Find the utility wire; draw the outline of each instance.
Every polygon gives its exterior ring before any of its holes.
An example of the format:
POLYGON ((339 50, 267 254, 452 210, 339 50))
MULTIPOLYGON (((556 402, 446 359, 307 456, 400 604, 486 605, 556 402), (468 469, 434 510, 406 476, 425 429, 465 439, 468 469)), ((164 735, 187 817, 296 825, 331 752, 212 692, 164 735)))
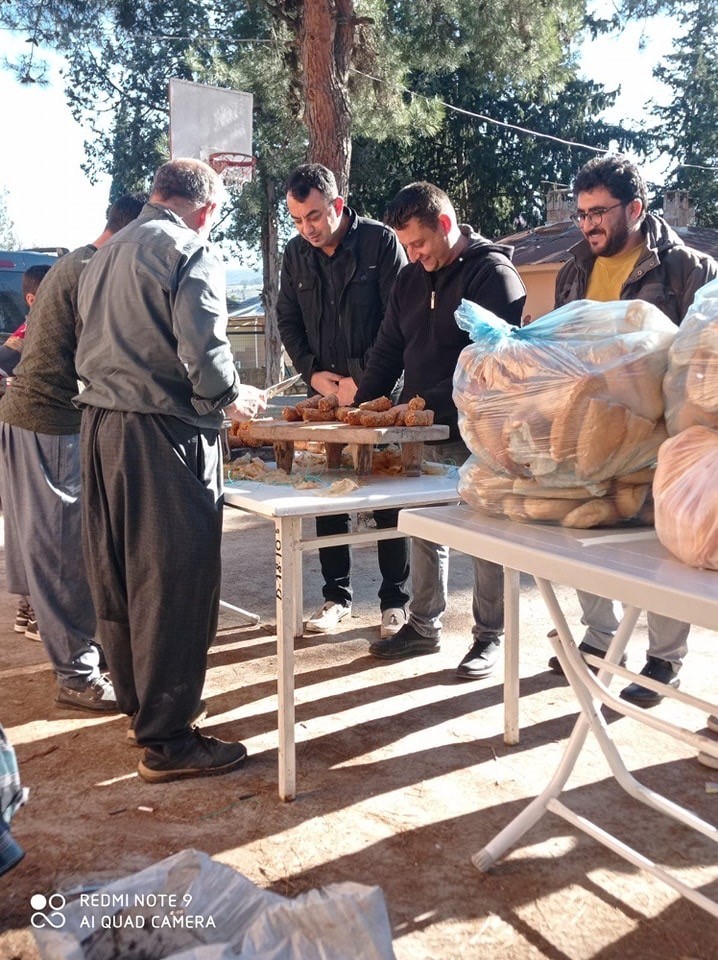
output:
MULTIPOLYGON (((417 93, 402 85, 392 85, 382 78, 376 77, 351 67, 351 72, 373 81, 380 83, 422 99, 429 103, 437 103, 450 111, 484 121, 488 123, 535 137, 549 140, 566 146, 575 147, 598 153, 609 153, 608 148, 600 148, 574 141, 564 139, 500 120, 450 104, 437 98, 417 93)), ((682 163, 677 165, 680 168, 689 168, 718 173, 718 167, 682 163)))

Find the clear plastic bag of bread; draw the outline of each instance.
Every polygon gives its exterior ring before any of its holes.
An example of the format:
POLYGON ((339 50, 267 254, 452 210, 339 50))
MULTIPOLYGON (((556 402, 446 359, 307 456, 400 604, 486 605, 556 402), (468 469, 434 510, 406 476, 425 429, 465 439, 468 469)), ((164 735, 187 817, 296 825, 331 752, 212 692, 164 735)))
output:
POLYGON ((690 566, 718 570, 718 485, 715 480, 718 473, 718 431, 702 426, 692 426, 664 443, 659 452, 654 488, 656 533, 660 541, 671 553, 690 566))
POLYGON ((593 483, 548 487, 537 480, 497 474, 488 468, 476 457, 472 455, 459 469, 458 493, 464 501, 479 510, 493 516, 504 517, 517 521, 551 523, 575 529, 586 529, 596 527, 612 527, 625 524, 651 525, 653 521, 653 504, 650 490, 655 470, 650 467, 609 480, 593 483))
POLYGON ((718 278, 699 288, 677 333, 669 353, 668 368, 664 381, 665 415, 668 436, 673 436, 690 426, 701 425, 718 429, 718 278))
MULTIPOLYGON (((457 323, 475 341, 462 351, 455 373, 453 397, 459 412, 459 429, 476 462, 495 476, 531 481, 531 492, 588 488, 639 472, 655 464, 658 447, 666 437, 662 388, 668 353, 678 328, 657 308, 642 301, 593 302, 583 300, 561 307, 523 328, 513 327, 470 301, 463 301, 456 314, 457 323)), ((596 514, 606 514, 602 522, 610 521, 604 505, 596 514)))

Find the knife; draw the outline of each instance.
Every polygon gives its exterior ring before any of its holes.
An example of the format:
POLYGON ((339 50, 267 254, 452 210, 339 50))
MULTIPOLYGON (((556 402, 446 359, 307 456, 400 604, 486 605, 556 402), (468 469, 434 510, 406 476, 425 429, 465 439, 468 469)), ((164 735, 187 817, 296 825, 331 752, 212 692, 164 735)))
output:
POLYGON ((301 378, 301 374, 297 374, 293 376, 272 385, 263 391, 265 399, 267 400, 276 396, 286 391, 290 387, 298 382, 301 378))

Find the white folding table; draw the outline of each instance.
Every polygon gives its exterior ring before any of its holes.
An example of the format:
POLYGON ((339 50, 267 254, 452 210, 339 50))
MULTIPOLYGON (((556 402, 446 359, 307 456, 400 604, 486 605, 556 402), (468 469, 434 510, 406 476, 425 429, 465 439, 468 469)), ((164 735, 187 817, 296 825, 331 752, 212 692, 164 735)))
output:
POLYGON ((718 828, 643 785, 628 771, 613 741, 600 708, 602 704, 718 759, 718 741, 678 726, 612 695, 607 687, 613 674, 655 689, 706 714, 718 713, 718 705, 644 678, 618 665, 641 610, 648 610, 714 630, 718 628, 718 572, 696 570, 678 561, 661 546, 652 528, 576 531, 555 526, 521 523, 485 516, 465 505, 401 511, 398 529, 409 535, 445 545, 465 553, 504 565, 506 573, 506 657, 518 657, 518 571, 533 575, 559 635, 552 643, 579 703, 581 713, 568 740, 562 760, 543 792, 471 860, 479 870, 486 870, 548 811, 554 812, 635 865, 645 869, 718 918, 718 904, 592 822, 575 814, 558 799, 575 765, 589 730, 594 734, 618 784, 634 798, 718 842, 718 828), (554 592, 552 581, 623 602, 625 613, 604 660, 580 655, 554 592), (589 668, 590 664, 599 670, 597 678, 589 668))
MULTIPOLYGON (((303 634, 303 618, 302 552, 320 547, 371 542, 401 536, 395 528, 371 528, 342 535, 302 537, 302 523, 304 519, 340 513, 355 514, 368 511, 458 502, 455 470, 440 475, 404 476, 375 476, 363 478, 358 489, 344 496, 326 496, 319 490, 299 490, 289 486, 276 486, 258 481, 229 481, 224 490, 224 504, 273 521, 275 528, 275 560, 278 660, 279 795, 282 800, 293 800, 296 793, 296 769, 294 727, 294 638, 303 634)), ((321 476, 324 493, 333 480, 346 478, 347 473, 328 471, 321 476)))

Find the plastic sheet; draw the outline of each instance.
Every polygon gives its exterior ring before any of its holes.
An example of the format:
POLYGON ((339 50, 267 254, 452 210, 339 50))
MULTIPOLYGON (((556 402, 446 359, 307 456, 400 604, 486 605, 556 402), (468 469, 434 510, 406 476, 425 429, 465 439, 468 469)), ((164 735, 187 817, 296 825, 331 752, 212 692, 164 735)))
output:
POLYGON ((80 892, 63 906, 56 929, 43 928, 34 930, 42 960, 195 960, 357 960, 394 960, 389 922, 381 889, 352 883, 336 884, 289 899, 263 890, 228 866, 215 862, 205 853, 187 850, 99 890, 80 892))
POLYGON ((659 452, 658 463, 654 484, 655 512, 655 525, 658 538, 667 549, 685 563, 695 567, 718 570, 718 486, 715 479, 718 474, 718 432, 703 426, 692 426, 663 444, 659 452))
POLYGON ((665 415, 668 434, 672 436, 693 425, 701 425, 718 429, 718 278, 699 289, 679 329, 669 354, 668 368, 664 382, 664 390, 666 411, 665 415))
POLYGON ((562 307, 524 328, 512 327, 475 304, 463 301, 456 314, 457 324, 468 331, 474 342, 461 353, 454 378, 454 400, 459 412, 459 430, 473 455, 460 470, 459 493, 470 503, 493 514, 524 520, 541 520, 582 527, 651 520, 649 495, 651 477, 659 446, 666 437, 662 383, 677 327, 657 308, 640 300, 603 303, 582 300, 562 307))

